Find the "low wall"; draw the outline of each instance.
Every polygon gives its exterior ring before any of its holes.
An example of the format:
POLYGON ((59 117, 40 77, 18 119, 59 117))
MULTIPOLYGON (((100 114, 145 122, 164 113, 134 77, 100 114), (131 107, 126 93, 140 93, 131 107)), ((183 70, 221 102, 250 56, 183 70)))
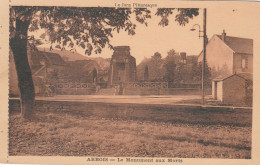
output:
POLYGON ((55 94, 58 95, 94 95, 96 93, 96 89, 92 88, 84 88, 80 89, 74 88, 71 89, 67 88, 56 88, 55 90, 55 94))
MULTIPOLYGON (((236 109, 213 107, 202 108, 201 106, 173 105, 154 105, 140 104, 98 103, 76 102, 54 101, 36 101, 36 111, 44 113, 57 113, 57 115, 63 115, 67 113, 81 117, 94 116, 94 117, 110 119, 137 120, 144 121, 144 120, 160 122, 182 123, 187 124, 191 124, 212 125, 214 124, 228 126, 247 126, 251 127, 252 121, 252 109, 236 109)), ((10 113, 19 112, 19 100, 10 100, 10 113)))
POLYGON ((125 88, 123 94, 126 95, 142 95, 140 96, 147 95, 160 95, 160 89, 156 88, 125 88))

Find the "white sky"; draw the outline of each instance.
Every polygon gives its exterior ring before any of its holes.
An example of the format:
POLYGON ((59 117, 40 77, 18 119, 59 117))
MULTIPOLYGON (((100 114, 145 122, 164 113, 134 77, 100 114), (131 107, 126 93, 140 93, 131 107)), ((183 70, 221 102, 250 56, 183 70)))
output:
MULTIPOLYGON (((145 57, 149 58, 156 52, 161 53, 163 57, 167 57, 167 52, 171 49, 175 49, 175 51, 180 52, 187 52, 187 55, 198 55, 202 48, 202 38, 199 39, 198 35, 198 31, 190 31, 191 27, 195 24, 199 24, 202 29, 203 25, 203 12, 204 11, 200 10, 200 14, 192 20, 185 26, 179 26, 174 20, 174 15, 171 16, 170 22, 168 26, 164 27, 159 26, 158 24, 161 18, 154 15, 155 11, 152 11, 152 19, 148 21, 148 28, 144 25, 137 23, 136 34, 133 36, 129 36, 126 32, 122 31, 118 34, 115 31, 113 38, 111 38, 111 42, 113 46, 121 46, 125 45, 130 46, 131 55, 135 57, 138 65, 145 57)), ((252 18, 256 12, 246 8, 245 9, 242 7, 238 9, 228 8, 215 7, 213 8, 207 8, 207 33, 209 40, 213 34, 221 34, 224 28, 228 36, 234 36, 254 39, 254 35, 257 30, 254 25, 255 23, 252 18)), ((104 48, 101 54, 92 54, 91 57, 99 57, 110 58, 113 53, 113 51, 107 48, 104 48)), ((77 49, 77 52, 84 55, 84 50, 80 49, 77 49)))

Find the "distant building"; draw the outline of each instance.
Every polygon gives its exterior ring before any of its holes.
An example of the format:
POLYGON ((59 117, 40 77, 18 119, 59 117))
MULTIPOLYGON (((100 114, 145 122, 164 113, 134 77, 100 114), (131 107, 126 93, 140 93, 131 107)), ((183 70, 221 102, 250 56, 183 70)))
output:
POLYGON ((187 60, 186 52, 181 52, 180 55, 180 63, 185 64, 186 64, 187 60))
POLYGON ((118 46, 114 47, 114 52, 110 63, 109 76, 109 85, 113 85, 117 84, 122 83, 132 82, 136 80, 136 61, 134 57, 130 55, 130 47, 128 46, 118 46))
POLYGON ((42 94, 45 92, 46 84, 52 79, 58 79, 60 74, 59 74, 62 69, 66 66, 66 64, 59 54, 42 51, 32 50, 28 50, 27 52, 28 56, 28 60, 31 68, 32 73, 32 77, 34 82, 35 93, 38 94, 42 94))
MULTIPOLYGON (((213 36, 209 41, 206 48, 206 60, 209 67, 211 68, 212 72, 212 78, 216 78, 218 76, 228 76, 237 73, 253 73, 253 40, 251 39, 235 37, 227 36, 224 30, 223 29, 223 33, 220 35, 213 35, 213 36)), ((203 51, 202 51, 199 56, 198 60, 202 62, 203 55, 203 51)))
POLYGON ((65 66, 66 64, 59 54, 55 53, 46 52, 42 51, 36 51, 30 50, 32 51, 28 51, 28 59, 31 69, 33 78, 34 77, 46 78, 47 74, 54 71, 55 70, 57 70, 65 66))

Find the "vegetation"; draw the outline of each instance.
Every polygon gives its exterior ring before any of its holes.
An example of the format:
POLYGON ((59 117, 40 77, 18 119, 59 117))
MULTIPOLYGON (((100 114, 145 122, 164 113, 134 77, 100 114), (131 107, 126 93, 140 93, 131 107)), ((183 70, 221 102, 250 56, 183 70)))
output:
MULTIPOLYGON (((197 57, 193 56, 187 56, 186 59, 182 59, 181 55, 173 49, 172 49, 170 50, 169 50, 167 55, 164 59, 159 52, 157 52, 149 59, 145 59, 142 63, 137 66, 138 72, 143 72, 147 75, 147 70, 149 70, 148 76, 145 78, 150 77, 145 81, 164 81, 168 82, 169 86, 170 87, 174 87, 179 86, 182 84, 187 84, 192 83, 199 84, 201 83, 202 67, 202 63, 198 61, 197 57)), ((205 73, 206 77, 205 82, 208 87, 211 83, 211 70, 206 63, 206 68, 205 73)), ((143 78, 139 77, 139 80, 143 78)), ((140 73, 139 74, 140 77, 140 73)))
MULTIPOLYGON (((108 8, 92 7, 88 8, 70 7, 50 7, 14 6, 10 8, 10 47, 13 53, 16 69, 17 70, 18 84, 20 91, 21 105, 22 115, 26 118, 30 118, 33 114, 35 94, 31 70, 28 62, 27 51, 27 45, 28 41, 31 43, 32 47, 42 43, 38 40, 35 40, 34 36, 28 36, 28 31, 33 31, 41 29, 45 29, 47 31, 40 36, 47 40, 57 48, 63 50, 67 47, 70 47, 72 51, 76 45, 85 49, 85 53, 89 55, 93 52, 100 53, 105 46, 113 48, 109 39, 113 36, 113 32, 127 31, 130 36, 135 34, 136 25, 130 19, 130 15, 134 14, 137 22, 147 25, 147 19, 151 18, 151 13, 148 9, 142 8, 137 8, 133 10, 128 8, 108 8)), ((199 14, 199 9, 184 9, 165 8, 157 10, 156 15, 162 18, 158 25, 167 26, 169 21, 168 17, 175 12, 175 21, 184 26, 191 19, 199 14)), ((53 49, 51 45, 50 50, 53 49)))
POLYGON ((169 122, 163 121, 163 122, 152 120, 137 120, 114 118, 110 118, 98 115, 78 115, 71 113, 63 113, 59 115, 56 113, 36 113, 36 118, 31 122, 24 122, 19 114, 10 114, 9 143, 9 156, 23 156, 27 155, 34 156, 82 156, 139 157, 167 157, 190 158, 219 158, 242 159, 249 159, 251 156, 251 126, 243 126, 234 123, 242 123, 248 120, 248 117, 240 114, 232 113, 232 120, 230 115, 226 115, 227 118, 221 118, 221 112, 215 112, 213 114, 206 116, 207 113, 192 112, 199 119, 189 117, 189 123, 179 122, 188 118, 189 113, 185 111, 181 113, 176 112, 172 115, 165 115, 165 111, 156 114, 165 118, 174 118, 169 122), (229 122, 230 118, 233 124, 210 124, 218 120, 222 120, 222 122, 229 122))
POLYGON ((171 49, 168 53, 167 57, 165 58, 165 62, 164 66, 166 70, 166 72, 164 78, 168 83, 174 83, 175 79, 176 69, 176 59, 177 61, 176 57, 177 55, 174 49, 171 49))

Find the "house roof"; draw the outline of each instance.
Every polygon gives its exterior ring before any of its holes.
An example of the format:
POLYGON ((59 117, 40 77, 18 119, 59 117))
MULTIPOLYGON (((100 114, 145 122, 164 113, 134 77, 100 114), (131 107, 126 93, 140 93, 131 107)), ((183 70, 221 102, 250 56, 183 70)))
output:
POLYGON ((43 52, 48 61, 53 65, 65 65, 65 62, 64 61, 59 54, 46 52, 43 52))
POLYGON ((34 65, 40 65, 41 63, 41 61, 43 61, 48 65, 65 65, 65 62, 64 61, 59 54, 55 53, 46 52, 40 51, 31 51, 31 60, 34 65))
POLYGON ((251 73, 237 73, 238 76, 242 77, 247 80, 253 81, 253 74, 251 73))
POLYGON ((234 76, 240 77, 241 78, 245 80, 247 80, 246 76, 242 74, 236 74, 236 73, 231 75, 225 76, 220 76, 212 80, 215 81, 223 81, 234 76))
MULTIPOLYGON (((229 36, 225 36, 225 41, 224 41, 226 45, 228 45, 234 52, 238 53, 249 54, 253 54, 253 39, 242 38, 229 36)), ((222 38, 221 35, 215 35, 217 36, 221 39, 222 38)))
POLYGON ((98 65, 96 61, 92 60, 77 60, 75 61, 71 61, 67 62, 69 67, 72 68, 73 68, 79 71, 91 71, 94 69, 92 68, 97 68, 95 69, 100 70, 100 66, 98 65))

